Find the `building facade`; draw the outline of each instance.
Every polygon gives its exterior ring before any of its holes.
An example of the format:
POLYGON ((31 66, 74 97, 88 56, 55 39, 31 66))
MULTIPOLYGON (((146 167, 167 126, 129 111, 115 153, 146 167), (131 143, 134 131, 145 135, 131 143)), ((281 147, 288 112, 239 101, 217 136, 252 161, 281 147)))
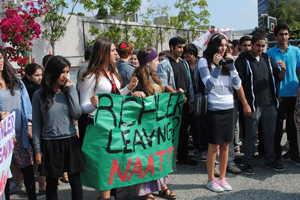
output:
MULTIPOLYGON (((264 25, 263 18, 262 14, 267 14, 269 10, 269 0, 258 0, 258 28, 260 29, 265 27, 263 27, 264 25)), ((275 0, 275 1, 277 4, 279 0, 275 0)))

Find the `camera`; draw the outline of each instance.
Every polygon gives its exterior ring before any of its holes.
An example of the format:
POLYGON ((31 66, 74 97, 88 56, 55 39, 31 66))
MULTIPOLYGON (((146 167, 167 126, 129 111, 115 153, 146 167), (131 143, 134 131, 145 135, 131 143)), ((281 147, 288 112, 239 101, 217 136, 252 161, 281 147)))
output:
POLYGON ((233 63, 233 59, 224 59, 223 56, 219 63, 219 65, 222 65, 223 66, 227 64, 233 63))

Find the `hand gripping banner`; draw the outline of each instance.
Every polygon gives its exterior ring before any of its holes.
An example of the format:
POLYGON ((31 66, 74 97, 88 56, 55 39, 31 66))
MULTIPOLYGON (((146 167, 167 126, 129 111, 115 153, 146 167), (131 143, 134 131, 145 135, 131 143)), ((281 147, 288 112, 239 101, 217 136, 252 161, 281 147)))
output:
POLYGON ((82 149, 85 163, 85 172, 81 173, 82 184, 102 191, 141 183, 159 179, 176 170, 176 153, 178 142, 178 138, 181 122, 181 118, 184 96, 177 93, 164 93, 147 97, 146 99, 129 96, 125 96, 112 94, 97 94, 99 98, 99 103, 94 120, 94 125, 89 125, 86 131, 82 149))

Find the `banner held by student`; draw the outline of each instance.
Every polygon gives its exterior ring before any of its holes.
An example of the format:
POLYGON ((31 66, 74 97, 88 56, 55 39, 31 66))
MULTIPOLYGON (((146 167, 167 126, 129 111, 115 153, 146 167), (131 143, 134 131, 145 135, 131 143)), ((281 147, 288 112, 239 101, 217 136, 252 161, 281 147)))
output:
POLYGON ((181 121, 181 114, 183 105, 184 95, 177 93, 165 93, 150 96, 145 99, 135 97, 110 94, 98 94, 99 99, 99 103, 94 120, 94 124, 87 127, 82 149, 84 157, 85 167, 85 172, 81 173, 82 184, 102 191, 141 183, 159 179, 176 170, 176 151, 178 143, 178 137, 181 121))
POLYGON ((15 126, 15 112, 14 112, 1 121, 2 125, 2 128, 0 128, 0 174, 1 178, 0 185, 0 198, 4 195, 4 191, 7 179, 10 173, 10 168, 13 152, 14 146, 15 126))

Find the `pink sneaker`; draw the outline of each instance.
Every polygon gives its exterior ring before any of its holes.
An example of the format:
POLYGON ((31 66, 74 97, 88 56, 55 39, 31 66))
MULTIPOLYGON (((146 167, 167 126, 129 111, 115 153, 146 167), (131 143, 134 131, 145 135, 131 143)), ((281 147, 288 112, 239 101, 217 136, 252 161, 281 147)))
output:
POLYGON ((223 192, 224 190, 220 185, 219 180, 217 179, 215 179, 209 182, 207 182, 206 187, 210 190, 216 192, 223 192))
POLYGON ((232 188, 227 182, 225 178, 224 178, 220 180, 219 181, 220 185, 225 191, 229 191, 233 189, 232 188))

